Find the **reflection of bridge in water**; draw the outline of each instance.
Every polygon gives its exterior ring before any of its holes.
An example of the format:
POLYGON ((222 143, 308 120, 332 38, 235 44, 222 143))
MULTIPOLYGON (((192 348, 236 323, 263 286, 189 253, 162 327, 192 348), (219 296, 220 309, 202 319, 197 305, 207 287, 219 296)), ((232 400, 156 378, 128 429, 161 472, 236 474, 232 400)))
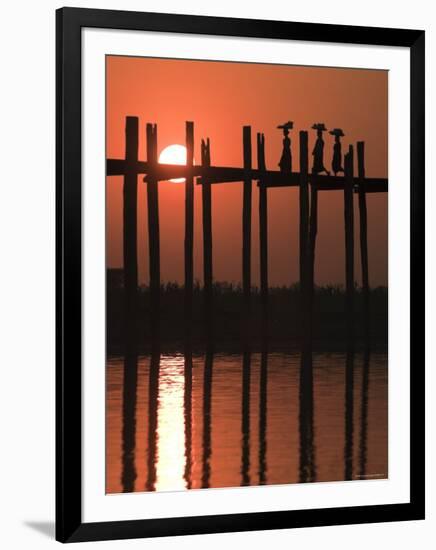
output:
POLYGON ((112 456, 108 456, 108 492, 158 491, 217 487, 360 479, 387 474, 387 363, 385 355, 360 353, 353 355, 341 353, 325 354, 247 352, 236 355, 215 354, 210 350, 204 354, 166 355, 152 358, 141 356, 137 362, 138 378, 126 377, 133 369, 119 360, 109 360, 108 381, 111 392, 108 396, 108 432, 112 456), (116 440, 121 442, 122 454, 118 454, 116 440))

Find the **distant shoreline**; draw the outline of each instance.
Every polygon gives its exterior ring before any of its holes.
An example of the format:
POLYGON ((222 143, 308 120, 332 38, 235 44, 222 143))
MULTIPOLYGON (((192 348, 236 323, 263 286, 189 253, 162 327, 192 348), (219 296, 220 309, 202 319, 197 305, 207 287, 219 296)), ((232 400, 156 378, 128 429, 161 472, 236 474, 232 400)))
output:
MULTIPOLYGON (((324 286, 315 288, 313 323, 313 350, 328 351, 344 351, 347 347, 346 335, 347 323, 345 313, 345 290, 339 286, 324 286)), ((268 309, 268 331, 266 340, 271 351, 284 349, 298 351, 300 346, 300 292, 298 285, 269 288, 268 309)), ((214 284, 213 335, 213 346, 216 351, 239 351, 242 346, 242 333, 247 334, 242 314, 242 290, 240 286, 223 282, 214 284)), ((184 349, 186 325, 184 310, 184 287, 176 283, 169 283, 161 286, 160 347, 162 351, 180 351, 184 349)), ((107 353, 111 355, 122 354, 124 345, 124 290, 120 279, 114 280, 108 277, 107 294, 107 353)), ((374 350, 386 351, 388 344, 388 290, 385 286, 370 290, 370 347, 374 350)), ((150 350, 150 295, 148 287, 143 286, 138 289, 138 300, 137 349, 140 354, 150 350)), ((205 350, 206 344, 203 289, 196 283, 193 294, 193 308, 190 343, 192 350, 205 350)), ((264 338, 259 289, 252 288, 252 296, 248 346, 252 351, 261 350, 264 338)), ((356 352, 365 346, 363 335, 363 304, 361 288, 355 287, 355 346, 356 352)))

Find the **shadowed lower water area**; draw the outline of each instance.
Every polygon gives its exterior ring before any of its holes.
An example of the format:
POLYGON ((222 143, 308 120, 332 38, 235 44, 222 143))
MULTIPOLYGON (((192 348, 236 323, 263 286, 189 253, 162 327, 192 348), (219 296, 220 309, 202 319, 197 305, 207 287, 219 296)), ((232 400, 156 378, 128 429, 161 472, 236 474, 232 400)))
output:
POLYGON ((107 358, 106 493, 158 491, 326 481, 388 478, 388 381, 387 354, 378 352, 355 353, 245 352, 239 354, 221 353, 208 350, 201 354, 192 352, 107 358))

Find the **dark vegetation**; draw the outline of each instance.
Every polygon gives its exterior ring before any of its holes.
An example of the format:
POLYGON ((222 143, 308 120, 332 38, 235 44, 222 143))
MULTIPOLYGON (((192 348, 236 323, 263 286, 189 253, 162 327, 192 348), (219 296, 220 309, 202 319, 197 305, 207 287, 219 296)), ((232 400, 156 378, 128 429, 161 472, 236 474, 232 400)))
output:
MULTIPOLYGON (((327 286, 315 288, 313 324, 313 349, 338 351, 346 349, 345 290, 339 286, 327 286)), ((287 287, 269 288, 268 311, 268 342, 270 349, 298 348, 301 323, 299 314, 300 294, 298 284, 287 287)), ((243 316, 243 295, 241 286, 226 283, 214 283, 213 288, 213 337, 215 349, 225 351, 239 348, 244 325, 243 316)), ((160 338, 162 349, 182 350, 186 325, 184 309, 184 287, 176 283, 168 283, 161 286, 160 319, 161 325, 160 338)), ((123 349, 124 319, 124 290, 120 281, 113 281, 109 276, 107 290, 107 350, 108 354, 121 353, 123 349)), ((370 290, 370 329, 371 349, 387 350, 388 292, 386 286, 370 290)), ((150 345, 150 295, 148 287, 140 287, 138 291, 138 352, 148 352, 150 345)), ((203 348, 205 338, 204 299, 202 287, 197 282, 193 289, 192 343, 194 347, 203 348)), ((250 325, 251 343, 252 349, 260 348, 262 337, 262 321, 260 295, 258 288, 252 288, 250 325)), ((362 307, 363 303, 361 289, 356 287, 355 298, 355 322, 356 348, 363 347, 362 307)))

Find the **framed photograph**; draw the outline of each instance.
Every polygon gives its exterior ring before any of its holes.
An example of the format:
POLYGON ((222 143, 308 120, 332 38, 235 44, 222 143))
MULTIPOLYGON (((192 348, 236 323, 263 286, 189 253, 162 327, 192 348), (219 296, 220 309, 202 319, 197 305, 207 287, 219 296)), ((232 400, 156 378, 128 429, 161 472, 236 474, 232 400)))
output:
POLYGON ((57 10, 57 540, 66 542, 424 519, 424 31, 67 8, 57 10))

